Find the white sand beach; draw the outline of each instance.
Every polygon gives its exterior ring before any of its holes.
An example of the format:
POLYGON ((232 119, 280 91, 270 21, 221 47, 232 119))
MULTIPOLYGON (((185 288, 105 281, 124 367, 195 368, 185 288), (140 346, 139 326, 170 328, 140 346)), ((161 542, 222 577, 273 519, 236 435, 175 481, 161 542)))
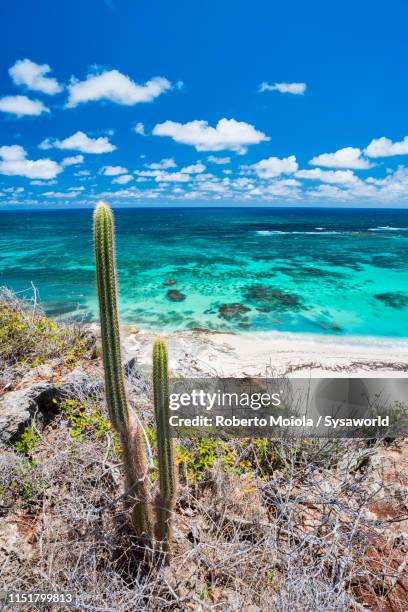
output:
MULTIPOLYGON (((161 334, 167 339, 170 355, 170 366, 173 372, 184 375, 257 376, 285 375, 303 377, 361 376, 368 377, 405 377, 408 370, 408 340, 367 337, 343 337, 275 332, 247 332, 239 334, 206 332, 202 331, 184 331, 171 334, 161 334)), ((123 337, 126 357, 136 356, 140 363, 147 366, 151 363, 151 347, 158 334, 125 326, 123 337)))

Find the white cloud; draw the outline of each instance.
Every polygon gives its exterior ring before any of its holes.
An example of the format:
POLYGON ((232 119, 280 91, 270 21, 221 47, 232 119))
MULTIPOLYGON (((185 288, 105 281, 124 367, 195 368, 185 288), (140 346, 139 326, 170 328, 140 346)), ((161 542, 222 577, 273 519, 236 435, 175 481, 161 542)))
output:
POLYGON ((191 180, 190 175, 182 172, 171 172, 173 173, 157 171, 155 178, 156 182, 166 182, 164 183, 173 182, 188 182, 191 180))
POLYGON ((139 122, 135 125, 134 130, 135 132, 140 135, 145 135, 145 131, 144 124, 140 122, 139 122))
POLYGON ((43 186, 49 186, 57 184, 57 180, 37 180, 39 179, 30 181, 30 185, 43 186))
POLYGON ((45 112, 49 112, 49 109, 40 101, 31 99, 26 96, 19 95, 15 96, 6 96, 0 99, 0 111, 13 114, 19 117, 26 116, 38 116, 45 112))
POLYGON ((9 193, 16 194, 22 193, 25 191, 24 187, 19 187, 17 188, 11 187, 9 188, 5 188, 4 191, 5 193, 9 193))
POLYGON ((227 156, 228 157, 223 157, 213 156, 211 155, 207 157, 207 160, 211 163, 220 164, 218 165, 228 164, 231 162, 231 158, 227 156))
POLYGON ((199 187, 200 191, 204 191, 213 192, 220 194, 221 193, 225 194, 228 190, 228 189, 227 185, 223 184, 222 182, 214 181, 204 181, 206 182, 199 183, 199 187))
POLYGON ((251 168, 255 170, 256 174, 261 178, 266 179, 277 177, 283 174, 292 174, 298 170, 298 165, 296 161, 296 157, 293 155, 286 158, 271 157, 263 160, 251 166, 251 168))
POLYGON ((79 194, 75 192, 69 191, 62 192, 62 191, 58 192, 54 191, 50 191, 42 193, 42 197, 43 196, 50 198, 60 198, 58 199, 65 198, 74 198, 78 196, 79 194))
POLYGON ((352 184, 357 182, 360 180, 354 174, 351 170, 326 171, 319 168, 317 168, 310 170, 301 170, 296 172, 295 176, 299 178, 311 180, 318 180, 325 183, 336 184, 352 184))
POLYGON ((143 85, 139 85, 126 76, 116 70, 112 70, 103 72, 97 75, 91 74, 83 81, 78 81, 73 79, 68 87, 69 92, 68 107, 74 107, 79 104, 91 101, 106 100, 119 104, 131 106, 139 103, 152 101, 161 94, 171 88, 171 83, 166 79, 162 77, 155 77, 148 81, 143 85))
POLYGON ((136 170, 135 173, 139 178, 136 180, 140 181, 140 179, 144 180, 153 179, 157 182, 161 183, 184 182, 188 182, 192 179, 189 173, 183 171, 177 172, 168 172, 164 169, 155 169, 153 170, 136 170))
POLYGON ((175 142, 191 145, 195 147, 197 151, 219 151, 227 149, 242 154, 246 152, 249 145, 259 144, 261 142, 271 140, 266 135, 256 129, 250 124, 243 122, 239 122, 234 119, 228 119, 224 118, 218 121, 216 127, 209 126, 207 121, 197 120, 182 124, 177 122, 169 121, 156 125, 153 130, 153 134, 157 136, 170 136, 175 142))
POLYGON ((111 143, 107 137, 91 138, 81 131, 77 131, 74 135, 63 140, 53 140, 48 139, 44 141, 39 145, 41 149, 57 148, 64 150, 76 150, 85 153, 99 154, 113 152, 117 147, 111 143))
POLYGON ((146 164, 146 167, 152 170, 164 170, 177 167, 177 165, 174 160, 173 158, 165 158, 158 162, 153 163, 149 164, 146 164))
POLYGON ((61 163, 63 167, 64 166, 70 166, 82 164, 84 161, 84 156, 82 155, 77 155, 75 156, 67 157, 63 159, 61 163))
POLYGON ((10 146, 4 146, 0 147, 0 174, 11 176, 21 176, 32 179, 53 179, 62 171, 62 167, 54 161, 49 159, 31 160, 27 159, 26 151, 19 145, 14 145, 10 146))
POLYGON ((259 92, 274 91, 278 91, 281 93, 289 93, 295 95, 303 95, 305 92, 307 87, 305 83, 300 82, 288 83, 278 83, 270 84, 266 82, 262 82, 259 88, 259 92))
POLYGON ((396 170, 388 174, 385 178, 381 179, 370 177, 363 181, 358 179, 350 184, 344 183, 341 188, 337 186, 325 184, 318 187, 315 190, 306 192, 308 196, 314 198, 322 198, 326 197, 340 201, 346 201, 353 200, 358 202, 371 201, 378 204, 378 202, 391 203, 399 203, 408 202, 408 168, 401 166, 396 170))
POLYGON ((101 173, 106 176, 115 176, 128 173, 128 171, 125 167, 119 166, 106 166, 101 169, 101 173))
POLYGON ((333 185, 324 184, 319 186, 314 190, 308 192, 309 197, 316 198, 329 198, 342 201, 352 199, 352 195, 347 191, 338 187, 333 185))
POLYGON ((395 200, 399 202, 408 199, 408 168, 400 165, 395 172, 391 173, 384 179, 383 179, 381 187, 379 191, 380 197, 386 200, 395 200))
POLYGON ((296 200, 300 198, 301 192, 298 187, 298 181, 277 180, 266 186, 262 194, 269 198, 286 198, 292 200, 296 200))
POLYGON ((205 171, 207 167, 200 162, 182 168, 181 171, 182 173, 191 174, 199 174, 205 171))
POLYGON ((385 137, 382 137, 378 139, 373 139, 365 150, 365 154, 370 157, 374 158, 381 157, 385 157, 399 155, 408 155, 408 136, 405 136, 402 141, 398 142, 393 142, 389 139, 385 137))
POLYGON ((48 64, 38 64, 27 59, 17 61, 9 70, 9 73, 13 81, 17 85, 23 85, 32 90, 41 92, 50 95, 54 95, 62 91, 63 87, 59 84, 55 78, 45 76, 52 70, 48 64))
POLYGON ((372 164, 362 156, 363 151, 359 148, 345 147, 333 153, 326 153, 312 158, 309 163, 312 165, 337 168, 362 169, 367 169, 372 167, 372 164))
POLYGON ((133 176, 129 174, 125 174, 120 176, 119 176, 112 181, 113 183, 122 184, 126 184, 133 180, 133 176))

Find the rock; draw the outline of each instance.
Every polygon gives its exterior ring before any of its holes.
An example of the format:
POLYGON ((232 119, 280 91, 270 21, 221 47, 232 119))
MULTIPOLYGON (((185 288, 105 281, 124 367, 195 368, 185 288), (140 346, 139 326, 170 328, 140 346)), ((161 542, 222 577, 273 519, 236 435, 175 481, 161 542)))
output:
POLYGON ((176 289, 172 289, 167 291, 167 297, 170 301, 179 302, 184 301, 186 298, 185 294, 176 289))
POLYGON ((6 393, 0 400, 0 444, 8 444, 18 437, 30 423, 34 415, 38 415, 40 420, 49 419, 52 414, 55 414, 56 408, 53 400, 61 395, 61 390, 57 388, 53 383, 43 382, 30 386, 25 389, 6 393))
POLYGON ((104 390, 104 382, 101 377, 94 375, 95 376, 89 374, 80 366, 77 367, 66 375, 59 388, 60 394, 65 396, 72 397, 84 396, 91 397, 101 397, 104 390))
POLYGON ((2 569, 2 580, 3 584, 11 584, 15 581, 15 577, 21 574, 21 567, 30 562, 34 555, 34 547, 31 541, 34 536, 30 533, 31 529, 26 518, 18 515, 2 517, 0 528, 0 565, 2 569))
POLYGON ((9 392, 0 397, 0 445, 7 445, 17 440, 28 426, 34 417, 40 426, 44 426, 59 412, 55 401, 71 397, 77 398, 84 397, 101 397, 103 392, 103 381, 98 376, 90 376, 82 367, 78 367, 69 373, 63 381, 57 383, 45 381, 28 386, 23 389, 9 392))
POLYGON ((136 357, 133 357, 124 365, 125 373, 132 391, 136 395, 143 395, 149 399, 152 399, 153 395, 152 389, 152 385, 150 381, 144 374, 137 361, 136 357))
POLYGON ((297 295, 284 292, 276 288, 259 285, 255 285, 248 288, 245 295, 247 300, 263 305, 271 306, 275 310, 285 310, 290 309, 295 310, 301 308, 301 303, 297 295))
POLYGON ((408 296, 402 292, 386 292, 388 293, 376 294, 374 296, 376 299, 381 301, 388 306, 396 309, 400 309, 404 308, 408 306, 408 296))
POLYGON ((242 320, 244 315, 252 309, 240 303, 231 303, 229 304, 223 304, 219 306, 218 311, 218 315, 219 317, 229 321, 234 320, 242 320))
POLYGON ((37 379, 45 380, 50 379, 53 377, 54 372, 53 368, 48 365, 41 365, 36 367, 29 369, 22 379, 21 383, 23 384, 33 382, 37 379))
POLYGON ((124 366, 125 375, 128 377, 132 375, 134 373, 133 372, 137 371, 138 366, 136 357, 133 357, 127 361, 124 366))
POLYGON ((171 279, 166 279, 163 284, 166 286, 171 286, 176 284, 177 282, 177 280, 173 278, 169 278, 171 279))

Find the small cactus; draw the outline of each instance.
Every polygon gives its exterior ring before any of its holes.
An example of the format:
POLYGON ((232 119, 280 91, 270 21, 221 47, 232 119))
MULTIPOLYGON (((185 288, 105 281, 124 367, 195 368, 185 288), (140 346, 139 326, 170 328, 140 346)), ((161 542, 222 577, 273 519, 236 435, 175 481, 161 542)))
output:
POLYGON ((117 280, 115 257, 114 222, 112 211, 106 204, 101 202, 97 206, 94 216, 94 240, 97 284, 99 303, 106 396, 110 418, 113 426, 119 433, 121 438, 129 497, 132 501, 132 522, 137 536, 149 535, 151 528, 149 507, 147 466, 142 428, 138 421, 129 411, 121 355, 119 319, 118 313, 117 280))
POLYGON ((172 549, 172 535, 171 522, 175 504, 176 492, 176 477, 174 457, 174 447, 169 428, 169 401, 168 378, 168 359, 166 345, 162 339, 158 339, 154 344, 153 353, 153 374, 154 400, 157 435, 159 478, 160 490, 156 502, 156 537, 162 543, 163 561, 167 564, 170 560, 172 549))

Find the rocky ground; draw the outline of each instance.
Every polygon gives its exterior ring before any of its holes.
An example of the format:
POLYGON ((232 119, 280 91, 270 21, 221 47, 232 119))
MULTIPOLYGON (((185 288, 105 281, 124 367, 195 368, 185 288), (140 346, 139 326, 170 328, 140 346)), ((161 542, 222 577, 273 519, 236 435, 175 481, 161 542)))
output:
MULTIPOLYGON (((12 360, 3 350, 0 374, 0 561, 2 590, 74 591, 78 596, 77 610, 240 610, 401 611, 408 608, 408 440, 340 441, 238 439, 229 441, 196 438, 177 440, 178 497, 174 517, 174 560, 169 568, 157 567, 132 535, 123 501, 121 448, 108 420, 104 403, 102 367, 96 338, 92 333, 76 330, 58 350, 44 351, 44 335, 27 345, 25 357, 12 360), (41 346, 41 365, 34 356, 41 346)), ((152 486, 157 480, 149 361, 150 339, 127 335, 125 364, 130 400, 142 419, 153 453, 151 468, 152 486)), ((193 354, 179 344, 175 373, 187 375, 196 374, 193 354)), ((13 333, 5 338, 12 346, 13 333)), ((38 334, 38 325, 29 331, 38 334)))

